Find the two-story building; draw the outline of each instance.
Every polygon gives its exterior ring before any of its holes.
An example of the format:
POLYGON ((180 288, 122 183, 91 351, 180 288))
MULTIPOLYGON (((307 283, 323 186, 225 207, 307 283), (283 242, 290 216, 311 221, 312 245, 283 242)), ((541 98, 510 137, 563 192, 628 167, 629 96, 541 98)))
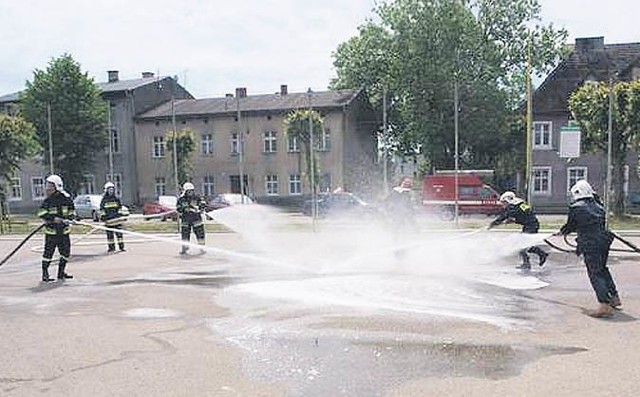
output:
POLYGON ((241 174, 244 181, 244 191, 264 202, 291 204, 299 201, 303 195, 311 192, 299 141, 286 135, 284 120, 292 110, 312 108, 323 116, 323 130, 314 132, 318 142, 315 151, 318 162, 321 190, 331 190, 338 187, 366 195, 375 193, 380 182, 377 160, 377 120, 363 90, 342 90, 301 93, 289 93, 286 85, 282 85, 278 93, 248 96, 245 88, 240 88, 223 98, 185 99, 163 104, 136 117, 137 160, 140 197, 142 201, 154 200, 158 195, 175 194, 176 188, 170 147, 165 146, 166 131, 172 131, 175 117, 176 130, 189 129, 195 132, 197 150, 190 156, 193 172, 192 181, 204 195, 210 196, 216 193, 241 191, 241 174))
MULTIPOLYGON (((559 155, 561 129, 567 126, 571 117, 568 107, 568 99, 573 92, 587 81, 630 81, 640 78, 640 43, 614 44, 604 44, 604 37, 576 38, 572 53, 556 67, 536 90, 533 97, 532 194, 532 204, 543 212, 562 212, 566 211, 569 188, 579 179, 587 179, 602 196, 605 190, 607 159, 606 153, 583 153, 577 158, 564 158, 559 155)), ((640 182, 638 172, 638 156, 636 152, 630 152, 627 157, 625 193, 640 190, 640 182)))

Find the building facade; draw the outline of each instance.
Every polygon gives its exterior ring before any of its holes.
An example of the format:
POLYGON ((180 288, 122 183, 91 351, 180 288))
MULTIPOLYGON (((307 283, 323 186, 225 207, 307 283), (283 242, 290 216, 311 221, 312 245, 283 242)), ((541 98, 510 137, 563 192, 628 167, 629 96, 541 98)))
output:
MULTIPOLYGON (((605 152, 591 153, 583 153, 577 158, 564 158, 560 156, 561 130, 568 126, 571 116, 568 106, 568 100, 571 94, 587 81, 630 81, 640 78, 640 43, 614 44, 604 45, 604 37, 577 38, 570 55, 556 67, 534 93, 533 104, 532 203, 542 212, 562 212, 566 211, 569 188, 579 179, 587 179, 602 196, 605 188, 607 156, 605 152)), ((628 198, 630 193, 640 190, 640 182, 638 172, 638 153, 630 152, 627 157, 625 192, 628 198)))
MULTIPOLYGON (((78 194, 101 194, 105 181, 113 181, 118 194, 127 205, 139 203, 136 164, 135 116, 174 98, 183 99, 193 97, 171 77, 155 77, 153 73, 143 73, 140 79, 120 80, 118 71, 108 71, 108 81, 96 84, 102 93, 102 97, 109 105, 108 119, 110 140, 109 145, 101 156, 97 157, 93 168, 85 170, 85 180, 78 194)), ((11 212, 20 213, 32 211, 39 206, 44 198, 44 180, 48 174, 48 167, 44 166, 41 158, 37 157, 20 165, 22 169, 6 182, 7 201, 11 212)), ((13 116, 19 112, 19 92, 0 97, 0 110, 13 116)))
POLYGON ((315 150, 321 179, 319 183, 321 191, 332 190, 337 187, 367 196, 375 192, 379 183, 376 134, 378 123, 363 90, 343 90, 307 93, 289 93, 284 84, 277 94, 247 96, 244 88, 236 90, 236 94, 220 98, 175 101, 174 105, 166 103, 136 117, 137 152, 140 198, 142 202, 155 200, 159 195, 176 194, 183 181, 175 181, 171 152, 165 141, 166 132, 173 130, 174 115, 176 130, 189 129, 194 132, 197 146, 191 157, 192 173, 191 180, 206 197, 225 192, 239 193, 242 189, 240 181, 244 179, 244 192, 264 203, 291 205, 298 203, 310 190, 300 143, 285 134, 285 118, 292 110, 312 108, 323 116, 323 130, 314 132, 318 142, 315 150))

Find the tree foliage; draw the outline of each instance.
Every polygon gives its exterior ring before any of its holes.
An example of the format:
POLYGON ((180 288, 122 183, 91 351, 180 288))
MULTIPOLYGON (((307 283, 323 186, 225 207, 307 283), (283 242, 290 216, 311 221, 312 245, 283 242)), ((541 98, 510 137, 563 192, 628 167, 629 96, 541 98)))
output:
POLYGON ((323 121, 319 113, 315 111, 306 109, 301 109, 290 112, 285 119, 285 132, 287 136, 295 138, 301 144, 306 166, 306 170, 305 174, 313 191, 317 190, 317 187, 320 182, 320 165, 315 152, 311 150, 311 129, 313 129, 314 135, 314 147, 317 147, 320 139, 323 126, 323 121), (313 163, 313 174, 311 167, 313 163), (312 174, 314 178, 312 183, 312 174))
POLYGON ((50 61, 46 70, 35 70, 33 81, 27 81, 27 87, 21 96, 22 115, 36 127, 38 140, 43 149, 45 165, 49 165, 53 161, 54 171, 63 177, 66 189, 73 193, 77 192, 84 178, 83 174, 93 169, 96 157, 103 153, 108 142, 106 106, 100 95, 100 91, 91 78, 81 71, 80 65, 70 55, 66 54, 50 61), (49 159, 48 106, 50 111, 53 159, 49 159))
POLYGON ((0 179, 10 178, 20 167, 21 162, 36 153, 39 147, 36 137, 36 132, 34 126, 19 116, 11 116, 0 113, 0 179))
POLYGON ((375 108, 381 112, 382 86, 389 92, 389 130, 393 143, 392 150, 404 156, 419 151, 433 167, 452 168, 454 161, 454 84, 459 86, 460 156, 463 168, 511 168, 521 164, 514 164, 513 158, 523 159, 524 138, 514 140, 514 127, 523 125, 517 111, 525 92, 524 75, 527 58, 527 48, 531 49, 534 69, 542 73, 560 57, 566 32, 556 30, 551 26, 530 26, 538 19, 540 8, 536 0, 397 0, 380 5, 376 10, 379 22, 370 22, 360 27, 358 35, 339 45, 333 56, 337 76, 332 82, 332 88, 365 87, 375 108))
POLYGON ((624 176, 624 169, 627 153, 630 149, 638 149, 640 142, 640 80, 631 82, 620 82, 614 85, 603 82, 588 83, 582 86, 571 95, 569 101, 569 107, 582 132, 582 143, 584 150, 592 152, 606 152, 608 148, 608 131, 610 102, 612 106, 611 119, 612 123, 611 148, 612 157, 611 210, 615 216, 623 216, 625 205, 623 192, 624 176))
MULTIPOLYGON (((196 150, 196 141, 194 131, 188 128, 176 131, 176 138, 175 142, 176 146, 177 161, 178 181, 181 183, 192 180, 193 172, 193 168, 190 159, 191 154, 196 150)), ((174 160, 174 153, 173 149, 174 139, 174 132, 171 130, 166 132, 167 149, 171 153, 172 165, 174 160)))

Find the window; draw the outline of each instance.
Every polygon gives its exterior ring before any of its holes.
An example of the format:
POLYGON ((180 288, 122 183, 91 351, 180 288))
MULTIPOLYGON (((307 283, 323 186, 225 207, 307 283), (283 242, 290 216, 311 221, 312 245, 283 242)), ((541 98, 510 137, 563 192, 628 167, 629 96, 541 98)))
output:
POLYGON ((274 131, 268 131, 263 133, 263 152, 266 153, 275 153, 277 150, 277 133, 274 131))
POLYGON ((211 134, 202 134, 201 137, 201 154, 206 155, 210 155, 214 154, 214 146, 213 135, 211 134))
POLYGON ((162 136, 154 136, 153 138, 153 142, 152 157, 155 158, 163 158, 165 155, 165 144, 164 137, 162 136))
POLYGON ((577 181, 582 179, 587 180, 587 167, 569 167, 567 170, 567 193, 570 189, 577 181))
POLYGON ((156 177, 155 180, 155 192, 157 197, 166 195, 166 181, 165 177, 156 177))
POLYGON ((8 180, 9 184, 7 185, 9 186, 8 193, 9 193, 8 197, 8 201, 22 201, 22 193, 21 180, 19 176, 14 176, 8 180))
POLYGON ((90 174, 84 174, 83 176, 83 180, 81 183, 80 190, 80 194, 95 194, 95 180, 94 175, 90 174))
POLYGON ((111 131, 111 135, 112 149, 113 153, 119 153, 120 151, 120 138, 118 129, 112 127, 111 131))
POLYGON ((287 135, 287 151, 291 153, 295 153, 300 152, 299 142, 298 141, 297 137, 289 135, 287 135))
POLYGON ((290 174, 289 179, 289 194, 294 195, 299 195, 302 193, 302 189, 301 180, 300 174, 290 174))
POLYGON ((330 129, 329 128, 325 128, 322 132, 316 139, 317 139, 316 146, 316 150, 321 151, 330 151, 331 147, 330 133, 330 129))
POLYGON ((552 127, 552 122, 533 122, 533 148, 538 149, 551 149, 552 127))
POLYGON ((538 195, 551 195, 551 167, 534 167, 532 171, 532 177, 533 181, 532 183, 533 189, 532 193, 538 195))
MULTIPOLYGON (((237 155, 241 152, 239 152, 240 148, 240 141, 239 134, 235 132, 231 134, 231 154, 233 155, 237 155)), ((242 139, 242 150, 244 154, 244 151, 244 139, 242 139)))
POLYGON ((214 177, 209 175, 203 178, 202 191, 204 196, 211 197, 214 195, 214 177))
POLYGON ((278 179, 277 175, 266 175, 265 182, 265 190, 267 195, 278 195, 278 179))
POLYGON ((32 177, 31 180, 32 199, 35 200, 43 200, 45 197, 45 187, 44 178, 40 177, 32 177))
POLYGON ((115 193, 117 197, 121 197, 122 195, 122 175, 118 173, 117 173, 112 176, 109 174, 106 175, 106 180, 112 182, 115 186, 115 193))

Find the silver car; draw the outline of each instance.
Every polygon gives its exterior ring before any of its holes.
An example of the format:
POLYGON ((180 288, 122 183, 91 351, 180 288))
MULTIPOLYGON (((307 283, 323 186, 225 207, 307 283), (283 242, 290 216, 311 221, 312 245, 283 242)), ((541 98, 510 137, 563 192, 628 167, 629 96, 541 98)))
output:
POLYGON ((90 218, 94 221, 99 221, 100 204, 102 199, 102 195, 88 195, 86 194, 77 196, 74 200, 74 204, 77 215, 81 218, 87 219, 90 218))

